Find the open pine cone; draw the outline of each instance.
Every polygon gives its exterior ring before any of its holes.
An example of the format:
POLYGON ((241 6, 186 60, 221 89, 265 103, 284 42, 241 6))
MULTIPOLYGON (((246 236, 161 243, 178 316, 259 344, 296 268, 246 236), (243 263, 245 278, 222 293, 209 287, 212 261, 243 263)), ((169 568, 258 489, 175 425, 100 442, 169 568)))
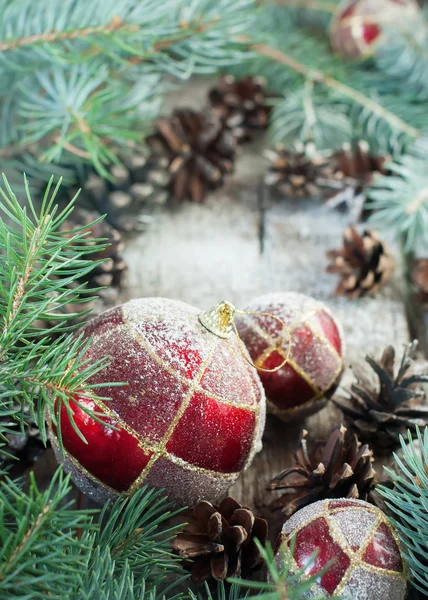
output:
POLYGON ((333 171, 331 176, 318 180, 319 185, 326 189, 325 205, 330 208, 339 208, 344 206, 348 209, 351 221, 356 222, 360 221, 365 211, 365 206, 367 199, 366 191, 372 184, 376 175, 386 173, 385 165, 390 160, 390 156, 376 156, 371 153, 368 143, 362 140, 352 146, 348 144, 344 145, 340 151, 333 155, 331 162, 333 171))
POLYGON ((412 278, 417 290, 417 298, 420 303, 424 305, 428 305, 428 258, 417 259, 413 271, 412 278))
POLYGON ((355 434, 351 434, 342 424, 334 428, 326 441, 308 441, 307 436, 307 431, 303 430, 298 448, 294 456, 294 465, 277 475, 269 484, 268 490, 280 490, 285 493, 270 504, 273 509, 281 509, 288 517, 301 508, 319 500, 330 498, 342 498, 346 497, 367 500, 368 496, 374 485, 375 472, 372 466, 374 460, 372 450, 366 445, 362 445, 355 434))
POLYGON ((103 250, 90 254, 85 255, 85 257, 94 261, 104 259, 104 262, 96 267, 86 275, 84 281, 88 283, 88 289, 102 287, 106 288, 97 293, 106 305, 114 305, 119 296, 127 266, 122 256, 124 245, 121 234, 111 226, 104 220, 98 222, 89 229, 89 225, 99 217, 96 213, 82 209, 76 209, 71 214, 69 218, 62 224, 61 229, 66 231, 87 225, 89 234, 85 242, 89 246, 94 245, 93 240, 100 239, 104 239, 108 246, 103 250))
POLYGON ((357 382, 352 384, 347 397, 339 397, 334 399, 335 404, 340 407, 345 416, 346 423, 356 431, 363 441, 370 443, 377 449, 386 450, 399 446, 399 435, 405 435, 407 430, 415 431, 417 426, 422 427, 428 425, 428 404, 426 400, 424 391, 415 385, 419 383, 428 382, 428 374, 415 374, 413 359, 417 345, 417 341, 407 345, 395 376, 394 372, 395 352, 393 347, 389 346, 385 349, 379 363, 367 355, 366 360, 374 372, 378 380, 369 372, 356 372, 357 382))
POLYGON ((86 173, 81 183, 81 190, 78 200, 79 206, 85 206, 98 210, 100 214, 106 214, 106 221, 114 228, 121 231, 127 232, 144 230, 153 220, 157 208, 165 204, 168 198, 167 186, 169 181, 168 162, 165 158, 150 157, 147 149, 136 143, 130 142, 125 148, 118 149, 116 153, 122 164, 112 164, 108 169, 111 179, 104 178, 92 169, 86 173))
POLYGON ((395 269, 395 261, 387 245, 378 238, 376 232, 365 230, 361 236, 354 227, 347 227, 343 235, 344 248, 337 250, 329 250, 326 255, 331 262, 327 268, 327 272, 340 274, 341 278, 335 291, 336 295, 344 295, 352 299, 364 296, 376 294, 391 278, 395 269))
MULTIPOLYGON (((69 217, 61 226, 61 230, 65 232, 87 225, 89 234, 85 240, 85 245, 94 245, 96 239, 104 239, 108 246, 101 251, 85 254, 85 258, 96 261, 104 259, 103 263, 98 265, 81 280, 74 281, 68 285, 74 289, 83 283, 87 284, 87 293, 83 289, 80 294, 81 298, 89 299, 98 296, 95 300, 72 303, 56 308, 54 297, 52 303, 52 312, 75 315, 69 324, 79 324, 87 319, 86 311, 91 310, 90 318, 117 304, 122 287, 127 266, 122 256, 123 244, 121 234, 104 220, 97 223, 89 229, 89 225, 100 216, 96 213, 83 209, 75 208, 69 217), (105 288, 93 293, 94 288, 105 288)), ((35 321, 34 326, 39 329, 52 329, 58 322, 55 318, 44 321, 35 321)))
POLYGON ((75 178, 77 183, 68 187, 63 187, 60 191, 60 202, 67 204, 76 194, 80 190, 76 205, 80 208, 106 215, 105 221, 115 229, 124 232, 144 231, 155 219, 156 211, 165 204, 168 198, 167 186, 169 182, 168 161, 165 157, 151 157, 148 148, 130 140, 126 146, 111 149, 115 154, 120 163, 116 163, 105 166, 108 176, 101 176, 92 166, 80 165, 76 169, 75 178))
POLYGON ((148 138, 147 142, 156 158, 166 157, 170 176, 169 189, 172 198, 179 201, 190 199, 196 202, 202 202, 208 190, 223 186, 224 176, 232 171, 237 144, 235 137, 221 122, 218 118, 188 109, 175 110, 171 118, 161 117, 157 122, 157 132, 148 138))
POLYGON ((193 559, 192 572, 192 580, 196 583, 202 583, 208 579, 223 580, 232 576, 248 576, 250 572, 256 569, 262 565, 262 558, 254 541, 256 537, 263 545, 267 538, 267 524, 265 520, 254 516, 250 509, 243 507, 231 497, 226 497, 217 507, 206 501, 200 501, 195 505, 188 518, 188 523, 172 542, 173 549, 184 559, 193 559))
POLYGON ((265 92, 265 82, 263 78, 249 76, 238 80, 229 75, 221 78, 209 92, 209 99, 214 111, 226 128, 230 130, 239 142, 250 141, 254 131, 267 128, 271 109, 266 103, 265 92))
POLYGON ((285 197, 292 198, 306 198, 318 196, 322 194, 319 181, 325 181, 331 179, 334 173, 333 168, 329 159, 318 155, 312 156, 305 151, 299 152, 295 152, 287 149, 281 145, 277 145, 276 147, 265 152, 266 157, 270 162, 270 167, 264 178, 265 184, 285 197))

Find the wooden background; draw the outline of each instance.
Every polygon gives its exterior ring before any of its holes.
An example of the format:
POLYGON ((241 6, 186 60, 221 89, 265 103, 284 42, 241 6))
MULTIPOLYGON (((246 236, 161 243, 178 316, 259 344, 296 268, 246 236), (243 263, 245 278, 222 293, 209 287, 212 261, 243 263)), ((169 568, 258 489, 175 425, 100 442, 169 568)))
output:
MULTIPOLYGON (((184 203, 172 211, 164 208, 149 229, 138 237, 127 241, 125 258, 129 266, 128 283, 121 300, 147 296, 161 296, 179 299, 206 310, 225 298, 241 308, 255 296, 274 291, 294 291, 307 294, 325 302, 342 322, 346 336, 348 368, 342 381, 345 385, 352 377, 350 366, 368 353, 378 357, 385 346, 392 343, 399 351, 409 338, 404 305, 405 288, 399 269, 393 281, 377 297, 354 301, 333 297, 337 277, 325 273, 327 249, 341 246, 342 232, 348 221, 346 214, 327 210, 315 201, 287 200, 275 201, 265 197, 260 184, 268 162, 263 156, 266 140, 262 135, 258 140, 243 147, 236 163, 236 171, 223 188, 210 195, 203 205, 184 203)), ((263 450, 229 491, 235 498, 269 519, 273 541, 280 525, 281 517, 271 515, 266 506, 274 497, 264 489, 271 478, 290 464, 302 427, 316 437, 324 437, 341 419, 340 412, 331 405, 303 422, 288 426, 273 417, 268 417, 263 450)), ((201 108, 205 103, 207 83, 196 81, 170 96, 164 109, 167 114, 175 107, 186 106, 201 108)), ((35 467, 37 479, 48 482, 56 466, 52 452, 48 451, 35 467)), ((382 461, 376 461, 377 473, 382 476, 382 461)))
MULTIPOLYGON (((236 163, 236 171, 223 188, 211 194, 203 205, 186 203, 172 211, 164 210, 146 233, 128 242, 125 254, 129 267, 127 298, 146 296, 174 297, 206 310, 225 298, 241 308, 252 298, 265 293, 277 291, 297 291, 326 302, 343 324, 347 347, 347 369, 343 383, 353 378, 349 366, 369 353, 378 357, 385 346, 392 343, 400 350, 409 338, 404 306, 404 284, 399 269, 392 283, 374 298, 352 301, 333 297, 337 277, 325 273, 327 248, 340 247, 344 227, 348 224, 347 215, 325 209, 317 202, 294 200, 278 202, 266 197, 260 184, 268 162, 262 155, 267 141, 263 137, 244 147, 236 163)), ((236 499, 268 516, 265 505, 274 497, 264 489, 267 482, 276 474, 289 465, 302 427, 316 436, 324 436, 341 418, 340 411, 331 405, 304 422, 288 426, 273 417, 268 417, 263 450, 229 491, 236 499)), ((166 112, 177 106, 203 107, 208 84, 201 82, 191 82, 183 93, 172 95, 165 108, 166 112)), ((380 476, 383 466, 376 464, 380 476)), ((278 529, 274 526, 272 536, 278 529)))

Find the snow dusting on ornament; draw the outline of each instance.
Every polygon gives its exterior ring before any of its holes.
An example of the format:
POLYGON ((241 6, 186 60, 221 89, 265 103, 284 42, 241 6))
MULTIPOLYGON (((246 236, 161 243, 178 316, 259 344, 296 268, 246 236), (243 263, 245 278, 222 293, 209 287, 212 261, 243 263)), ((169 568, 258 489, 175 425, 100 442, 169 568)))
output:
POLYGON ((245 361, 235 335, 225 340, 208 331, 199 321, 199 310, 182 302, 159 298, 148 298, 131 301, 108 311, 89 322, 83 329, 84 337, 93 336, 85 358, 93 362, 108 356, 110 364, 91 379, 89 383, 128 382, 127 386, 102 388, 101 394, 111 400, 95 404, 89 397, 77 398, 78 404, 74 406, 74 419, 89 444, 83 443, 72 427, 65 408, 61 407, 61 430, 66 456, 61 455, 58 445, 55 426, 51 423, 53 444, 58 458, 71 473, 76 484, 99 502, 123 492, 131 494, 145 484, 165 489, 170 498, 181 504, 192 504, 201 498, 214 501, 221 496, 251 462, 255 453, 260 450, 265 418, 265 397, 256 370, 245 361), (84 413, 84 407, 101 411, 106 415, 104 420, 116 426, 113 430, 84 413))
POLYGON ((317 581, 304 598, 311 598, 323 596, 345 600, 402 600, 406 597, 407 581, 407 571, 395 531, 383 512, 366 502, 354 499, 321 500, 298 511, 284 524, 279 540, 276 558, 279 569, 283 559, 279 548, 284 543, 290 545, 291 538, 296 537, 293 558, 294 568, 305 568, 314 552, 318 549, 318 554, 307 575, 312 575, 319 571, 333 559, 333 564, 317 581))
POLYGON ((236 321, 239 333, 257 367, 272 369, 280 365, 288 357, 287 363, 277 371, 270 373, 260 371, 259 375, 266 392, 268 407, 270 411, 286 422, 303 418, 320 410, 334 392, 339 382, 343 369, 344 340, 341 326, 326 306, 322 303, 302 294, 287 292, 269 294, 255 299, 245 307, 245 312, 266 314, 236 314, 236 321), (280 322, 269 315, 276 316, 287 325, 288 333, 284 329, 280 322), (290 340, 291 336, 291 348, 288 356, 290 340))

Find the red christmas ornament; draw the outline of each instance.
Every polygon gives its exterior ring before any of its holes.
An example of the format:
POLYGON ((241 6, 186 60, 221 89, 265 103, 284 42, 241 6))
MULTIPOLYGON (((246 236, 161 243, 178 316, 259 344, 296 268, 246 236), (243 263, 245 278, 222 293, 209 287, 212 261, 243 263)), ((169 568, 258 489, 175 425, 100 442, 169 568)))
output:
POLYGON ((298 568, 305 568, 316 550, 318 554, 313 564, 307 571, 308 575, 316 574, 333 559, 334 563, 314 584, 307 598, 318 596, 353 600, 360 598, 366 600, 403 600, 406 594, 407 582, 407 570, 401 553, 397 536, 392 526, 382 511, 364 501, 352 499, 340 499, 319 501, 300 510, 285 523, 278 541, 277 562, 281 569, 282 554, 279 550, 282 543, 290 545, 291 539, 295 537, 294 560, 298 568))
POLYGON ((73 408, 75 421, 88 443, 84 443, 73 429, 66 408, 62 405, 60 425, 65 452, 64 459, 57 445, 55 425, 51 424, 53 444, 58 458, 71 473, 76 484, 100 502, 123 491, 130 494, 145 484, 158 488, 165 488, 170 498, 182 504, 192 504, 201 498, 213 500, 224 494, 242 470, 250 464, 255 453, 260 450, 265 418, 265 404, 264 393, 256 371, 245 361, 236 336, 224 339, 206 329, 199 321, 197 309, 181 302, 166 299, 150 298, 132 301, 108 311, 89 322, 83 330, 84 336, 93 336, 86 358, 94 362, 106 356, 111 357, 108 366, 91 379, 90 383, 113 382, 128 382, 127 386, 102 388, 102 394, 112 400, 95 404, 91 398, 80 397, 73 408), (84 406, 106 414, 105 421, 115 425, 116 430, 98 422, 83 411, 84 406))
POLYGON ((330 41, 333 48, 345 58, 352 59, 369 56, 373 53, 375 45, 380 39, 382 27, 396 23, 400 24, 418 15, 420 11, 417 2, 413 0, 347 0, 339 4, 334 14, 330 31, 330 41))
POLYGON ((260 371, 259 375, 266 392, 268 408, 271 412, 286 422, 302 418, 314 413, 323 407, 338 385, 343 368, 344 342, 341 327, 325 305, 305 295, 288 292, 271 294, 257 298, 246 308, 246 312, 256 312, 265 314, 239 314, 237 321, 238 331, 257 367, 272 369, 280 365, 288 355, 288 362, 277 371, 270 373, 260 371), (283 321, 288 327, 288 336, 280 322, 268 315, 274 315, 283 321))

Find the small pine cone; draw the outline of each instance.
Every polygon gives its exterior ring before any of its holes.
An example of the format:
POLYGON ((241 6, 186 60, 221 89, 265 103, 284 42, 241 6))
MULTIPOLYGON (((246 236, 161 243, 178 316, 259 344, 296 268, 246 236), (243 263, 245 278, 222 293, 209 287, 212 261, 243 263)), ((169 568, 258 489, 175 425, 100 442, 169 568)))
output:
MULTIPOLYGON (((85 259, 96 261, 103 259, 103 263, 99 264, 82 279, 71 282, 68 287, 73 290, 83 283, 87 284, 86 288, 80 292, 81 301, 58 307, 55 304, 55 296, 52 297, 52 306, 50 313, 64 315, 74 315, 66 324, 71 325, 78 325, 93 317, 118 303, 123 284, 127 266, 121 254, 124 246, 119 232, 111 227, 105 220, 98 222, 89 229, 89 225, 100 216, 96 213, 81 209, 75 208, 69 217, 61 226, 61 230, 65 232, 87 225, 89 234, 82 243, 89 246, 96 244, 94 240, 103 239, 108 246, 104 249, 93 253, 85 254, 85 259), (97 288, 105 288, 94 291, 97 288), (91 311, 88 316, 87 311, 91 311)), ((51 330, 58 324, 58 320, 54 318, 41 321, 35 321, 33 325, 36 329, 51 330)), ((55 336, 54 330, 51 336, 55 336)))
POLYGON ((305 151, 299 152, 288 150, 283 145, 278 145, 274 148, 265 152, 265 156, 270 162, 270 167, 264 178, 266 185, 286 198, 303 198, 316 197, 321 195, 321 189, 318 183, 318 179, 325 180, 333 177, 333 170, 328 159, 318 155, 312 156, 305 151))
POLYGON ((239 79, 229 75, 221 78, 209 92, 209 100, 214 110, 226 128, 230 130, 239 142, 251 141, 254 131, 266 129, 269 122, 271 107, 266 103, 265 88, 266 81, 261 77, 254 77, 250 76, 239 79))
POLYGON ((345 144, 340 151, 334 154, 331 159, 332 175, 326 178, 319 178, 318 183, 325 192, 325 206, 332 208, 340 208, 344 205, 349 212, 351 222, 358 222, 366 214, 367 190, 372 184, 376 175, 388 173, 385 167, 391 158, 390 156, 376 156, 371 153, 369 145, 366 141, 362 140, 353 145, 345 144))
POLYGON ((343 237, 344 245, 342 249, 328 251, 327 256, 331 263, 327 268, 327 272, 340 274, 341 278, 337 287, 335 293, 353 299, 364 296, 376 294, 391 278, 395 269, 395 261, 387 245, 378 238, 376 232, 366 230, 361 237, 354 227, 349 227, 345 229, 343 237))
POLYGON ((225 176, 232 171, 237 145, 236 139, 217 118, 188 109, 175 110, 171 118, 162 117, 157 122, 157 132, 146 140, 157 160, 167 159, 169 175, 169 189, 172 199, 178 201, 189 199, 195 202, 202 202, 208 190, 223 186, 225 176))
POLYGON ((193 582, 200 584, 209 579, 224 580, 229 577, 236 576, 246 577, 253 571, 262 565, 262 557, 253 539, 257 538, 263 546, 267 538, 267 524, 265 520, 254 516, 250 509, 243 507, 231 497, 226 497, 217 507, 206 501, 199 501, 194 507, 187 519, 188 523, 172 542, 173 549, 184 559, 194 559, 191 569, 193 582))
POLYGON ((303 430, 298 448, 294 456, 294 465, 290 468, 286 469, 274 478, 267 487, 268 491, 281 490, 284 494, 272 502, 270 506, 274 509, 281 509, 289 517, 301 508, 319 500, 330 498, 342 498, 346 497, 366 500, 374 486, 376 473, 372 467, 374 460, 372 451, 368 445, 362 445, 355 434, 351 434, 342 424, 334 428, 326 441, 311 441, 307 439, 307 431, 303 430))
MULTIPOLYGON (((78 207, 84 207, 91 211, 96 210, 101 214, 106 214, 105 221, 115 229, 123 232, 144 231, 153 221, 157 209, 165 204, 168 198, 167 186, 169 182, 168 161, 164 158, 157 158, 150 156, 147 148, 135 143, 130 142, 127 146, 116 151, 120 164, 113 164, 107 167, 109 178, 103 177, 92 168, 85 168, 78 178, 81 189, 77 202, 78 207)), ((78 188, 74 187, 68 190, 68 198, 74 196, 78 188)))
POLYGON ((124 245, 121 234, 111 226, 104 220, 98 222, 89 229, 89 225, 98 218, 98 214, 81 209, 74 210, 68 220, 64 222, 61 228, 64 232, 69 230, 87 225, 89 234, 85 241, 85 245, 91 246, 97 243, 92 240, 104 239, 107 246, 102 250, 90 254, 86 254, 85 257, 94 261, 103 260, 104 262, 98 265, 89 273, 85 277, 84 282, 88 282, 88 289, 101 287, 106 288, 97 293, 106 305, 114 305, 119 296, 127 266, 122 256, 124 245))
POLYGON ((392 346, 388 346, 384 351, 380 361, 376 361, 367 355, 366 360, 374 372, 374 374, 367 370, 355 369, 357 382, 352 384, 347 396, 335 398, 334 402, 343 412, 347 423, 359 436, 362 440, 372 445, 379 451, 388 451, 400 445, 399 436, 406 435, 407 430, 415 431, 417 427, 425 427, 428 423, 428 407, 424 391, 416 384, 428 382, 428 374, 415 373, 415 366, 413 359, 417 345, 417 341, 408 345, 399 364, 398 370, 394 376, 395 351, 392 346))
POLYGON ((415 266, 412 274, 412 278, 417 290, 417 298, 420 303, 424 305, 428 305, 428 259, 423 258, 416 260, 415 266))

